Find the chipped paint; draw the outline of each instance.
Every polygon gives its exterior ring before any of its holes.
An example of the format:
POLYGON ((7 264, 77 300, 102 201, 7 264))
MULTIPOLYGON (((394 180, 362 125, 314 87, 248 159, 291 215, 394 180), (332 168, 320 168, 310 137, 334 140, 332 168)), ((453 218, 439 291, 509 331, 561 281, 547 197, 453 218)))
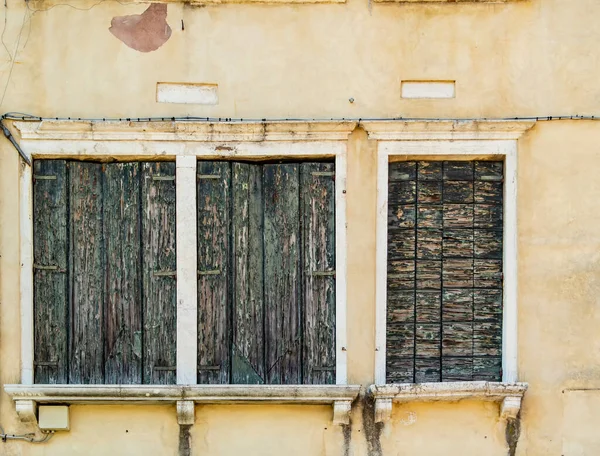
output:
POLYGON ((149 52, 157 50, 170 38, 172 31, 166 20, 167 14, 167 5, 155 3, 151 5, 141 14, 114 17, 111 22, 110 32, 121 41, 129 47, 140 52, 149 52))

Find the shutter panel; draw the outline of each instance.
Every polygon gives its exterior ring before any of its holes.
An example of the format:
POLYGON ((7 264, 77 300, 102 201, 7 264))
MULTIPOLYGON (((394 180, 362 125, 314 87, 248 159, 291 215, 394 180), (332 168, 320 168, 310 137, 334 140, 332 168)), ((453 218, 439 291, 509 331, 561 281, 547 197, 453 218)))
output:
POLYGON ((265 307, 266 378, 267 383, 280 384, 301 384, 301 345, 300 284, 300 241, 299 180, 299 164, 282 164, 280 165, 264 165, 263 172, 264 206, 264 285, 265 307))
POLYGON ((54 384, 67 382, 68 374, 67 329, 68 304, 67 281, 67 257, 68 253, 67 226, 67 181, 66 162, 62 160, 36 161, 33 166, 34 180, 33 187, 34 271, 34 329, 35 333, 34 362, 34 383, 54 384))
POLYGON ((69 162, 70 200, 69 204, 70 256, 69 268, 70 290, 70 315, 71 319, 70 338, 70 362, 69 383, 79 384, 84 383, 104 383, 104 345, 103 341, 104 319, 103 305, 104 301, 104 264, 102 214, 103 207, 102 194, 102 165, 96 163, 78 162, 69 162))
POLYGON ((264 344, 263 251, 263 215, 262 166, 254 164, 233 163, 232 188, 233 192, 233 218, 232 223, 233 237, 233 311, 232 384, 264 384, 265 373, 264 344))
POLYGON ((329 163, 303 163, 301 167, 301 185, 300 192, 302 216, 303 298, 304 313, 303 372, 303 384, 335 384, 335 350, 336 346, 335 335, 335 196, 334 165, 329 163))
POLYGON ((387 382, 501 380, 502 249, 502 162, 447 162, 398 162, 389 164, 388 247, 387 382))
POLYGON ((176 311, 177 307, 176 294, 176 208, 175 163, 171 162, 141 163, 141 215, 142 262, 143 334, 142 347, 144 372, 143 383, 150 384, 176 384, 176 311))
POLYGON ((142 324, 140 224, 140 163, 133 163, 117 163, 104 165, 104 213, 103 217, 105 248, 106 253, 105 270, 106 293, 105 298, 105 382, 111 384, 142 383, 142 324))
POLYGON ((230 201, 231 165, 226 162, 214 162, 198 161, 197 209, 198 222, 197 230, 198 248, 198 383, 229 383, 230 359, 229 275, 230 237, 230 201))

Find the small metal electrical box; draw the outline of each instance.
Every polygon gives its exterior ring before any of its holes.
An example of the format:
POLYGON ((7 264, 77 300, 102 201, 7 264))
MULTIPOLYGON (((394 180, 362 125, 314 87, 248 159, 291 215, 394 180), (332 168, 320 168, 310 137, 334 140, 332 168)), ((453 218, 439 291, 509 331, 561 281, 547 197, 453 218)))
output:
POLYGON ((46 430, 65 431, 69 430, 69 406, 43 405, 38 406, 38 418, 39 428, 42 430, 46 430))

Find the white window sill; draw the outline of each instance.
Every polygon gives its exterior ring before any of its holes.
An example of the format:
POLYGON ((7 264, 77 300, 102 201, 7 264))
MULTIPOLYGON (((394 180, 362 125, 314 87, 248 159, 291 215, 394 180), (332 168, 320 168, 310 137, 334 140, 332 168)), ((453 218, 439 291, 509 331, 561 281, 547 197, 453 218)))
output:
POLYGON ((373 385, 369 388, 369 394, 375 399, 375 422, 387 422, 391 417, 393 402, 403 403, 408 402, 425 402, 438 401, 453 402, 468 399, 501 402, 501 419, 516 418, 520 410, 522 398, 528 387, 528 383, 477 382, 443 382, 439 383, 417 383, 373 385))
POLYGON ((349 417, 352 403, 359 394, 360 386, 356 385, 35 385, 5 384, 4 389, 14 402, 21 421, 31 423, 37 422, 36 413, 37 405, 70 404, 177 404, 178 424, 194 424, 194 407, 195 403, 208 404, 271 403, 276 404, 329 404, 333 406, 333 423, 338 424, 349 424, 349 417))

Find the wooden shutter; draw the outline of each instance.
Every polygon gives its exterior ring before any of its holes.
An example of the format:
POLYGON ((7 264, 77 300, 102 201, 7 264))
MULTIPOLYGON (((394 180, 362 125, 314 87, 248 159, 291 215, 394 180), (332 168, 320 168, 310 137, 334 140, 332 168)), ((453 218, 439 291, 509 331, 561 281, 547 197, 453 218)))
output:
POLYGON ((502 254, 502 220, 503 162, 397 162, 389 164, 388 247, 387 363, 387 382, 457 381, 462 380, 501 380, 502 254))
POLYGON ((198 203, 199 275, 205 270, 223 271, 199 280, 199 383, 259 383, 332 383, 335 379, 335 319, 334 268, 335 250, 333 165, 325 163, 256 164, 219 162, 198 162, 198 203))
POLYGON ((175 268, 174 165, 166 163, 119 163, 107 164, 58 160, 39 160, 34 162, 34 290, 36 383, 172 383, 175 379, 175 268), (163 362, 168 373, 156 374, 156 368, 163 362))

